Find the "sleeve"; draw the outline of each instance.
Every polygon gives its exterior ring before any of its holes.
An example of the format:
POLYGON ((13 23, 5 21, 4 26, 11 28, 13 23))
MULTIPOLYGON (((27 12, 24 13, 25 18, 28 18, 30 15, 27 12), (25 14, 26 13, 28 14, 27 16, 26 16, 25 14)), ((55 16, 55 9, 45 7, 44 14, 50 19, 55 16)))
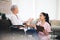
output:
POLYGON ((47 32, 51 32, 51 27, 47 22, 46 30, 47 32))
POLYGON ((10 14, 6 14, 6 16, 10 21, 11 19, 12 18, 10 14))

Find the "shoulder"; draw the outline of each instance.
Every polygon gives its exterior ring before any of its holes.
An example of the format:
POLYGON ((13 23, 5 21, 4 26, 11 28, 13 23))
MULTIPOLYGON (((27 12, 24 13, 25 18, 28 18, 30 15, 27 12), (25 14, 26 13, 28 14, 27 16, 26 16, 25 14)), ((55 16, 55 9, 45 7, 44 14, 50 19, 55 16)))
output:
POLYGON ((6 17, 11 20, 13 17, 13 15, 11 14, 7 14, 6 17))
POLYGON ((47 23, 46 21, 45 23, 49 25, 48 21, 47 23))
POLYGON ((45 25, 49 26, 51 25, 47 22, 46 21, 45 25))

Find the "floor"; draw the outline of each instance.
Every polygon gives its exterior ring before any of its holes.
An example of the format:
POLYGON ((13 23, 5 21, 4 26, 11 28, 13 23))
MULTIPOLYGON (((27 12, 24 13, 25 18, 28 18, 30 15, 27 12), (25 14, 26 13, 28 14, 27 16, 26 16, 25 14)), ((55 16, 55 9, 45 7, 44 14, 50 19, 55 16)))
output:
POLYGON ((33 35, 23 35, 16 33, 4 33, 0 34, 0 40, 36 40, 31 36, 33 35))
MULTIPOLYGON (((18 33, 13 33, 9 32, 7 33, 4 32, 0 33, 0 40, 35 40, 33 36, 32 38, 32 35, 28 35, 24 34, 22 35, 18 33)), ((52 38, 51 40, 53 40, 52 38)), ((56 40, 55 38, 54 40, 56 40)))

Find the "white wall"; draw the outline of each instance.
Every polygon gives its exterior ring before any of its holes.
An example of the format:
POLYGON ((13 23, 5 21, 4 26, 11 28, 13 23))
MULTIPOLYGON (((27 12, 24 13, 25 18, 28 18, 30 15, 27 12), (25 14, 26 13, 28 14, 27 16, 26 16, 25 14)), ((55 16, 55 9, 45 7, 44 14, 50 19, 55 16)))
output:
MULTIPOLYGON (((60 20, 60 0, 22 0, 16 1, 18 0, 12 0, 12 6, 14 4, 18 5, 19 9, 19 14, 20 12, 21 17, 25 18, 23 19, 25 20, 31 17, 35 18, 35 19, 39 17, 40 12, 47 12, 49 14, 51 21, 53 19, 60 20), (28 18, 28 16, 29 16, 29 17, 28 18)), ((0 1, 0 12, 6 13, 10 13, 11 0, 7 1, 0 1)))
POLYGON ((60 20, 60 0, 58 0, 57 3, 57 11, 58 9, 57 14, 57 19, 60 20))
POLYGON ((57 14, 56 8, 57 10, 56 4, 56 0, 22 0, 16 1, 18 0, 12 0, 12 6, 14 4, 18 5, 19 8, 19 12, 20 14, 24 19, 25 20, 31 17, 36 18, 38 18, 40 13, 41 12, 45 12, 49 14, 51 20, 54 19, 56 19, 56 12, 57 14))
POLYGON ((49 14, 51 20, 54 19, 56 19, 56 0, 36 0, 35 3, 35 7, 36 11, 35 9, 37 16, 38 16, 40 12, 45 12, 49 14))
POLYGON ((16 1, 18 0, 12 0, 12 5, 15 4, 19 7, 19 12, 21 17, 22 15, 23 19, 24 20, 25 20, 31 17, 35 18, 33 17, 35 17, 34 11, 33 7, 34 9, 33 5, 34 7, 33 2, 33 0, 22 0, 16 1))

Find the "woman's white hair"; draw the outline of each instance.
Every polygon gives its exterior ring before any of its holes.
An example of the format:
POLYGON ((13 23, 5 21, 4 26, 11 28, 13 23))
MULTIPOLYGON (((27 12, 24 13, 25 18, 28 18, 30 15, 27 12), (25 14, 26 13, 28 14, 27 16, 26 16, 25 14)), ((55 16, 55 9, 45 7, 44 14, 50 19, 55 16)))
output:
POLYGON ((15 9, 16 7, 17 9, 17 5, 12 5, 11 7, 11 11, 15 9))

